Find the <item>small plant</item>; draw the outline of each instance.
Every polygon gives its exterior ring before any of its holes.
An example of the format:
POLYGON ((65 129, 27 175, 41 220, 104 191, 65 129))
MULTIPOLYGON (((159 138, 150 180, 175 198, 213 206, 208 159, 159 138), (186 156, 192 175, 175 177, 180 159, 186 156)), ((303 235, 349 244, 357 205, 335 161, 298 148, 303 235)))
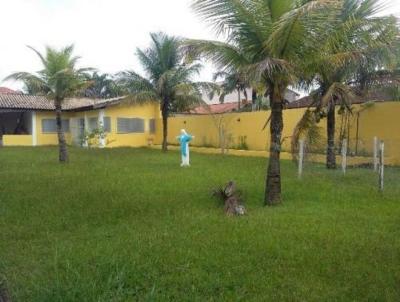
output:
POLYGON ((89 132, 85 130, 83 134, 80 138, 81 146, 89 147, 89 148, 93 146, 103 146, 106 144, 106 140, 107 134, 104 129, 105 128, 101 126, 89 132))
POLYGON ((237 147, 236 145, 236 149, 241 150, 248 150, 249 148, 247 144, 247 136, 239 136, 239 141, 237 147))
POLYGON ((206 136, 203 136, 202 138, 202 142, 201 147, 210 148, 215 148, 215 145, 209 142, 208 141, 206 136))

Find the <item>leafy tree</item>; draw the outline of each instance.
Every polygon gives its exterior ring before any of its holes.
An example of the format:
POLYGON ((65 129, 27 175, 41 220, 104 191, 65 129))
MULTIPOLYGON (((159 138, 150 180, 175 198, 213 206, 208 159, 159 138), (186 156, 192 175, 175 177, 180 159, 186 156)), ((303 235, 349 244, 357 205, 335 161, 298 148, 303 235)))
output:
POLYGON ((124 93, 123 89, 117 85, 112 76, 106 73, 102 74, 95 72, 91 75, 87 79, 90 84, 87 89, 83 92, 83 96, 93 98, 111 98, 115 97, 122 96, 124 93))
POLYGON ((144 77, 134 71, 125 71, 120 73, 118 81, 127 91, 132 97, 134 101, 142 102, 145 101, 158 101, 162 112, 163 128, 163 140, 162 147, 163 151, 167 151, 168 119, 171 112, 177 112, 185 110, 192 105, 202 102, 202 97, 200 89, 204 83, 196 83, 192 81, 192 77, 199 72, 201 65, 197 64, 189 64, 184 61, 184 57, 181 48, 181 39, 161 33, 151 33, 151 46, 145 50, 137 49, 136 53, 138 58, 146 73, 147 77, 144 77))
POLYGON ((248 98, 246 89, 250 87, 250 84, 244 73, 240 72, 236 72, 228 73, 224 71, 214 73, 214 81, 218 80, 219 78, 223 78, 223 81, 221 85, 220 103, 224 103, 225 96, 235 91, 237 92, 238 98, 238 110, 242 109, 241 108, 241 95, 242 93, 247 101, 247 97, 248 98))
POLYGON ((186 51, 190 57, 201 56, 212 61, 222 70, 226 71, 239 70, 245 72, 253 81, 262 83, 271 102, 270 128, 270 153, 266 180, 265 201, 266 205, 273 205, 281 202, 281 187, 280 156, 283 124, 282 113, 284 102, 284 93, 287 87, 296 83, 299 76, 303 71, 303 67, 318 50, 320 34, 329 28, 329 11, 334 8, 334 2, 325 0, 306 1, 284 0, 198 0, 194 2, 193 7, 200 16, 212 25, 218 35, 226 37, 226 42, 197 40, 187 41, 186 51))
POLYGON ((56 117, 57 132, 59 145, 59 162, 68 162, 68 156, 66 142, 62 127, 62 105, 66 98, 75 95, 87 86, 87 72, 91 71, 91 68, 77 68, 77 62, 81 58, 73 55, 73 44, 58 50, 51 47, 46 47, 46 52, 44 55, 35 49, 30 47, 38 56, 42 63, 43 69, 35 73, 23 72, 14 73, 5 78, 6 81, 12 79, 22 81, 30 87, 33 92, 46 96, 54 102, 56 117))
MULTIPOLYGON (((373 84, 384 83, 388 84, 393 78, 393 74, 388 69, 395 59, 396 43, 399 34, 394 17, 377 17, 376 14, 382 7, 377 0, 344 0, 337 2, 341 5, 330 21, 331 25, 321 37, 320 44, 320 51, 316 54, 305 68, 310 78, 304 82, 309 87, 317 87, 311 94, 314 99, 312 106, 316 106, 316 123, 322 117, 327 117, 327 154, 326 165, 328 169, 336 169, 335 135, 336 123, 336 105, 340 106, 342 112, 351 110, 351 104, 356 95, 362 98, 370 87, 377 87, 373 84)), ((304 119, 310 119, 308 112, 304 115, 304 119)), ((301 120, 298 125, 308 125, 301 120)), ((293 135, 293 139, 297 141, 297 135, 293 135)), ((297 134, 302 133, 296 128, 297 134)))

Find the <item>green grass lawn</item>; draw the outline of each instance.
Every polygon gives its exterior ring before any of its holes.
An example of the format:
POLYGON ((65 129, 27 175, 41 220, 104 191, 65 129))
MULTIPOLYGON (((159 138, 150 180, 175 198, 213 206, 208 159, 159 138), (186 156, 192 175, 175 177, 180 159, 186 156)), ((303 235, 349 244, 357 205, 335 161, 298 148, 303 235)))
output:
POLYGON ((282 164, 284 204, 271 208, 263 207, 262 199, 266 159, 260 158, 192 154, 192 167, 186 170, 179 167, 180 158, 177 152, 162 153, 158 150, 134 149, 92 150, 70 149, 71 162, 65 166, 57 164, 57 148, 0 148, 0 272, 15 301, 285 301, 400 301, 400 170, 393 168, 386 171, 386 190, 382 195, 377 190, 377 177, 370 169, 351 169, 344 178, 339 171, 326 171, 322 165, 307 165, 303 181, 297 179, 295 166, 288 160, 282 164), (244 193, 248 214, 244 217, 226 217, 220 204, 210 196, 211 189, 233 178, 244 193))

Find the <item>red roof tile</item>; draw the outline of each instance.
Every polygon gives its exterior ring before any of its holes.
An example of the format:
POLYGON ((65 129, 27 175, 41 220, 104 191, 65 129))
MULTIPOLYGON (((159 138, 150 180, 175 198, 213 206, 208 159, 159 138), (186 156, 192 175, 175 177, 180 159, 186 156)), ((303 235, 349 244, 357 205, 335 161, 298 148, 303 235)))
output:
POLYGON ((18 92, 13 90, 6 87, 0 87, 0 94, 19 94, 18 92))
POLYGON ((219 113, 224 113, 236 111, 238 108, 238 103, 236 102, 232 102, 230 103, 215 104, 200 106, 195 108, 191 110, 190 109, 190 113, 195 114, 200 114, 219 113))
MULTIPOLYGON (((29 110, 54 110, 54 102, 43 96, 36 96, 20 94, 10 94, 0 94, 0 109, 29 110)), ((117 97, 110 99, 99 99, 79 98, 75 98, 65 99, 62 105, 62 109, 67 111, 70 110, 81 110, 101 108, 105 107, 109 105, 118 104, 127 97, 117 97)))

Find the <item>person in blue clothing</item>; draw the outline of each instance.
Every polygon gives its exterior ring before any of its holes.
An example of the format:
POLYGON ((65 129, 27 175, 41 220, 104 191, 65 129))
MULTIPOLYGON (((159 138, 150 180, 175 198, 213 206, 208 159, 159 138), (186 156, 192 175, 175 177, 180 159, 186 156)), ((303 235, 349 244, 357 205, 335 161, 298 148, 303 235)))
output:
POLYGON ((189 143, 193 138, 194 140, 194 136, 189 135, 184 129, 181 129, 181 135, 180 135, 176 138, 178 139, 180 143, 181 157, 181 167, 186 167, 190 166, 189 159, 189 143))

